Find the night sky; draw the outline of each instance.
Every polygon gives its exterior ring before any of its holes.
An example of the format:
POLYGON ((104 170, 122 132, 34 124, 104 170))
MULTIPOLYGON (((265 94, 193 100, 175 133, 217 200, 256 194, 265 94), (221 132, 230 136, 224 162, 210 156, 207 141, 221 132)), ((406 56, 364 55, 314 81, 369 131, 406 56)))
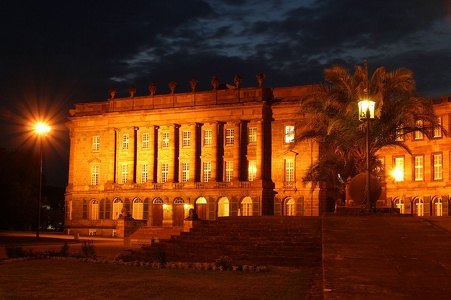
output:
POLYGON ((175 93, 190 91, 189 82, 192 78, 200 80, 198 90, 211 90, 210 77, 217 76, 221 83, 233 84, 234 75, 239 74, 243 80, 242 87, 258 86, 254 75, 261 72, 266 74, 265 86, 270 87, 311 84, 323 82, 323 70, 337 64, 343 65, 350 69, 368 59, 370 72, 381 65, 390 70, 405 66, 414 72, 418 91, 428 97, 451 95, 451 0, 382 0, 378 1, 352 0, 211 0, 122 1, 44 0, 37 1, 6 0, 0 2, 0 147, 12 148, 36 145, 36 138, 32 131, 32 123, 41 117, 52 124, 52 133, 46 138, 44 171, 48 184, 64 187, 67 183, 68 137, 64 124, 74 103, 81 102, 104 101, 109 98, 109 87, 118 87, 118 97, 128 97, 128 88, 132 83, 137 89, 136 96, 148 95, 149 82, 155 82, 158 94, 169 94, 169 81, 179 82, 175 93))

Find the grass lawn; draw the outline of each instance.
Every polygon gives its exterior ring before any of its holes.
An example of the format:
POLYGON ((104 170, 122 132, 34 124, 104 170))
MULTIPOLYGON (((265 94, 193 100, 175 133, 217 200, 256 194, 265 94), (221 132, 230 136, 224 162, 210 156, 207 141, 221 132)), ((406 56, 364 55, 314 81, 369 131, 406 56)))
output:
POLYGON ((265 272, 215 271, 186 270, 182 269, 158 269, 109 264, 92 263, 80 261, 49 259, 44 260, 33 260, 10 263, 6 262, 0 262, 0 299, 197 299, 307 299, 310 280, 308 270, 271 267, 265 272))

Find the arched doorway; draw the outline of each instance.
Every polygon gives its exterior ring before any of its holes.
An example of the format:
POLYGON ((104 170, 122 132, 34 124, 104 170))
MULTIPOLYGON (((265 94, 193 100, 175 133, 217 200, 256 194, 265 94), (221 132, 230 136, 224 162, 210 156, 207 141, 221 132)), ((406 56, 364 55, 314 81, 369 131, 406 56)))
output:
POLYGON ((152 226, 162 226, 163 222, 163 205, 164 203, 162 199, 158 197, 152 201, 152 226))
POLYGON ((207 220, 207 202, 205 198, 203 197, 201 197, 197 199, 195 203, 195 210, 197 215, 199 219, 206 220, 207 220))
POLYGON ((228 217, 229 215, 229 201, 227 197, 221 197, 218 201, 218 217, 228 217))
POLYGON ((433 209, 434 213, 432 214, 435 216, 442 216, 443 214, 443 208, 442 199, 438 197, 434 197, 432 201, 433 209))
POLYGON ((241 216, 251 216, 253 215, 252 204, 252 200, 250 197, 246 197, 241 201, 240 208, 241 216))
POLYGON ((139 198, 138 197, 134 199, 132 203, 132 217, 137 220, 142 220, 143 218, 143 201, 139 198))
POLYGON ((183 198, 179 197, 175 199, 173 203, 173 226, 183 226, 184 224, 184 202, 183 198))
POLYGON ((295 214, 295 201, 290 197, 286 199, 285 198, 284 205, 284 215, 287 216, 294 216, 295 214))
POLYGON ((113 214, 112 219, 114 220, 118 219, 121 214, 122 209, 123 207, 123 203, 121 199, 119 198, 114 198, 113 203, 113 214))

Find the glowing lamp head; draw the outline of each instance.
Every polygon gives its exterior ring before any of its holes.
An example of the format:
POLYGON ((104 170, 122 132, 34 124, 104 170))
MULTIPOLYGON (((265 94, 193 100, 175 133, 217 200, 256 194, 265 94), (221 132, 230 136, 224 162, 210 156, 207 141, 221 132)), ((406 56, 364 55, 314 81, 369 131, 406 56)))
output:
POLYGON ((50 126, 44 123, 37 123, 35 126, 35 130, 38 134, 43 135, 45 136, 50 130, 50 126))
POLYGON ((374 119, 375 103, 374 101, 369 100, 365 99, 358 102, 359 114, 360 121, 368 118, 370 119, 374 119))

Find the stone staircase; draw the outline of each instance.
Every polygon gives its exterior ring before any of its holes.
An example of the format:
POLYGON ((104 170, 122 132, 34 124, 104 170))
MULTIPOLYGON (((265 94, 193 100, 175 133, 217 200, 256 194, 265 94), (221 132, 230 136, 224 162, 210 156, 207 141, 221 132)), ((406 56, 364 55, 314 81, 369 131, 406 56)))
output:
POLYGON ((184 229, 184 227, 142 227, 135 231, 132 235, 131 233, 130 237, 131 244, 135 244, 148 245, 154 242, 158 242, 162 240, 168 240, 175 236, 179 236, 184 229))
POLYGON ((182 232, 178 235, 174 235, 168 240, 161 239, 159 243, 155 243, 147 247, 143 247, 143 251, 152 251, 152 246, 166 253, 167 261, 178 262, 213 262, 218 259, 225 256, 229 257, 233 263, 242 264, 271 265, 299 267, 316 265, 321 264, 322 254, 321 217, 292 217, 258 216, 256 217, 223 217, 216 221, 200 222, 188 232, 182 232))

